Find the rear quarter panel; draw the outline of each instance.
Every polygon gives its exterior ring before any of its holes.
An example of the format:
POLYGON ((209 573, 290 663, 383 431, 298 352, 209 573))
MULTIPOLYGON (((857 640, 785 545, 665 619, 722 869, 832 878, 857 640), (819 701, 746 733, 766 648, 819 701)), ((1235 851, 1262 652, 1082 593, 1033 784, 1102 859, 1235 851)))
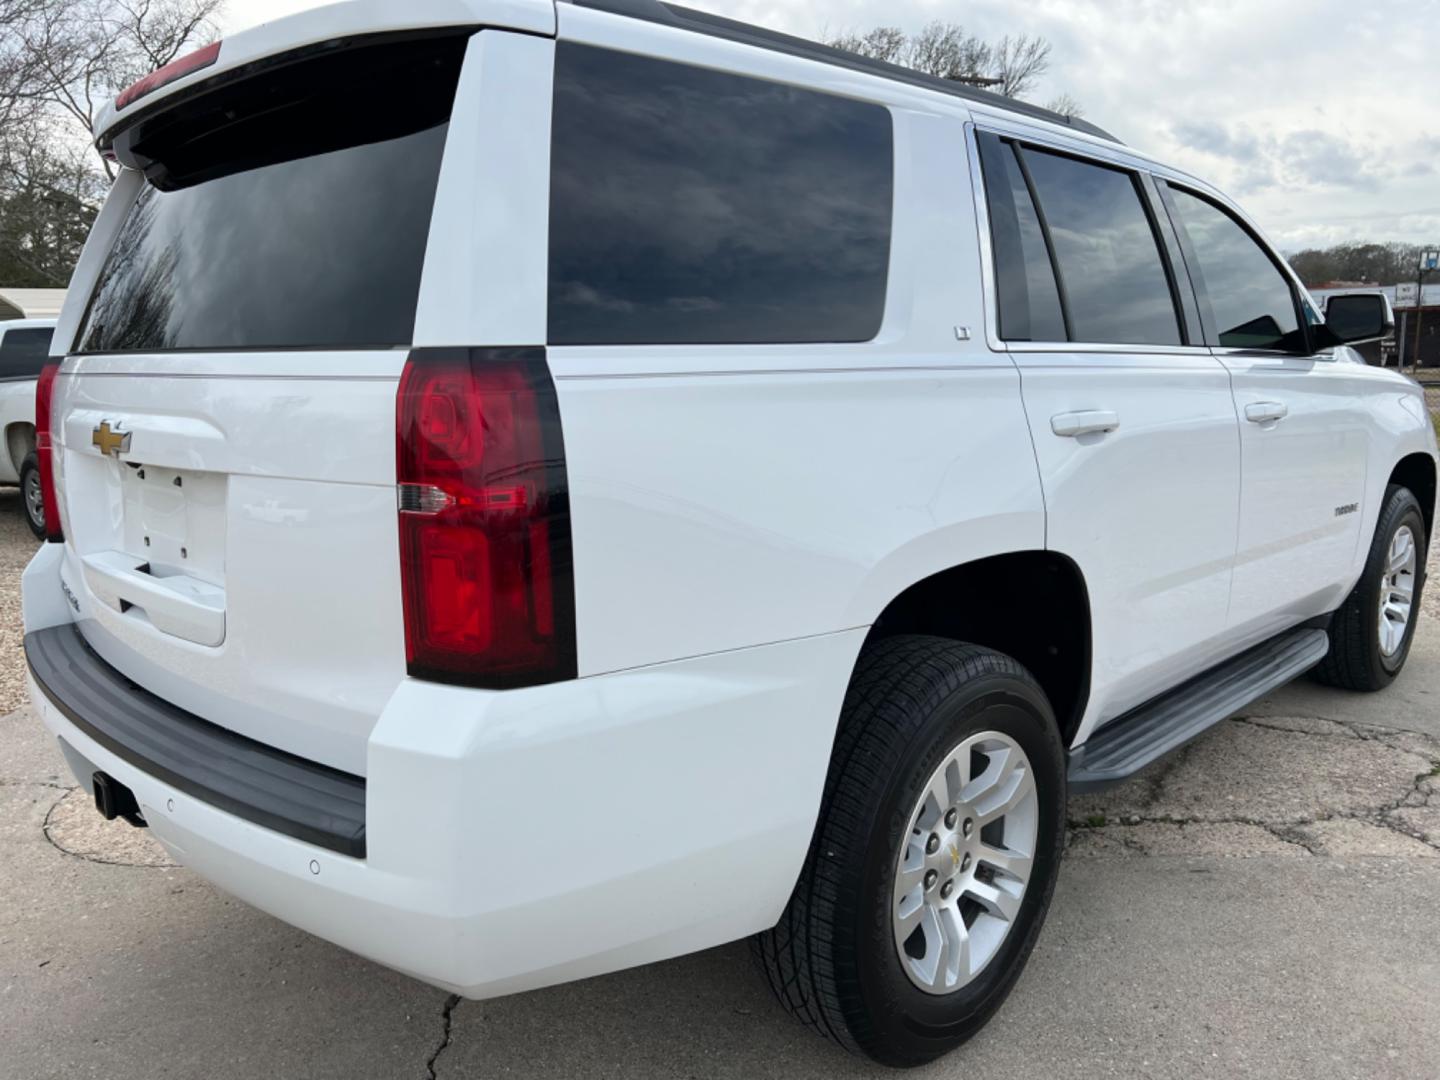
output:
MULTIPOLYGON (((883 79, 569 5, 560 6, 560 37, 800 85, 886 105, 894 120, 895 187, 887 301, 881 331, 872 342, 839 345, 573 346, 548 348, 564 429, 574 545, 579 671, 587 675, 866 626, 907 586, 945 568, 1002 551, 1044 548, 1044 509, 1015 366, 985 343, 979 244, 965 150, 966 107, 883 79)), ((547 341, 547 261, 534 256, 549 242, 548 160, 554 42, 488 30, 473 39, 454 114, 426 259, 416 331, 417 345, 536 344, 547 341)))
POLYGON ((947 567, 1000 552, 1044 547, 1043 513, 1015 369, 1007 363, 929 370, 894 368, 634 377, 562 376, 558 379, 570 471, 580 670, 585 674, 867 626, 907 586, 947 567))
MULTIPOLYGON (((1015 365, 985 344, 978 240, 964 140, 965 112, 927 113, 885 99, 866 77, 854 76, 856 95, 874 93, 894 117, 896 173, 888 298, 881 332, 873 342, 845 345, 576 347, 550 348, 565 432, 574 536, 579 665, 581 675, 868 626, 907 586, 949 567, 1000 552, 1044 548, 1044 508, 1015 365)), ((801 60, 746 55, 746 63, 774 64, 779 79, 801 60)))

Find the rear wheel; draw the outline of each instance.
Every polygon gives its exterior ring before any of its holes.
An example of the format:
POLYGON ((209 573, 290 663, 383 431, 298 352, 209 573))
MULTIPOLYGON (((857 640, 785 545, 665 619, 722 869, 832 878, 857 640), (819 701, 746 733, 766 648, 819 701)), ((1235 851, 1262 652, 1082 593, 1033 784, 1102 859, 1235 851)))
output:
POLYGON ((1333 618, 1329 629, 1330 651, 1313 673, 1318 681, 1350 690, 1375 691, 1389 685, 1404 666, 1413 639, 1424 581, 1427 541, 1424 519, 1418 501, 1408 489, 1391 484, 1387 491, 1362 577, 1333 618))
POLYGON ((37 454, 32 450, 24 459, 20 467, 19 478, 23 510, 28 525, 37 538, 44 539, 46 535, 46 528, 43 496, 37 454))
POLYGON ((780 923, 754 940, 755 954, 781 1002, 796 1016, 846 1047, 895 1067, 922 1064, 954 1048, 978 1031, 1004 1000, 1024 966, 1048 909, 1062 843, 1065 796, 1064 754, 1050 706, 1034 679, 1015 660, 990 650, 931 637, 907 636, 883 640, 863 653, 845 702, 821 810, 804 870, 780 923))

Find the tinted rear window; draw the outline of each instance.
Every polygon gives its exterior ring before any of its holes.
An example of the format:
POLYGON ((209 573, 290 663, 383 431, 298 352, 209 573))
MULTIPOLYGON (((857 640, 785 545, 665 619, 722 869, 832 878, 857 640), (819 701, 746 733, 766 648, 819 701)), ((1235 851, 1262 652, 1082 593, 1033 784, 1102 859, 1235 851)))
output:
POLYGON ((130 210, 102 270, 77 339, 77 350, 89 352, 320 347, 391 347, 410 343, 436 185, 465 39, 451 36, 349 47, 207 95, 166 112, 127 135, 123 149, 145 163, 147 182, 130 210))
POLYGON ((1028 148, 1022 151, 1049 230, 1064 287, 1073 340, 1080 342, 1177 345, 1182 343, 1177 312, 1157 239, 1132 173, 1028 148))
POLYGON ((883 314, 889 254, 893 181, 892 121, 886 108, 804 89, 576 44, 557 46, 551 183, 549 341, 559 344, 858 342, 875 337, 883 314))
POLYGON ((7 329, 0 325, 0 334, 4 335, 0 343, 0 379, 31 378, 36 377, 47 360, 53 331, 50 327, 7 329))

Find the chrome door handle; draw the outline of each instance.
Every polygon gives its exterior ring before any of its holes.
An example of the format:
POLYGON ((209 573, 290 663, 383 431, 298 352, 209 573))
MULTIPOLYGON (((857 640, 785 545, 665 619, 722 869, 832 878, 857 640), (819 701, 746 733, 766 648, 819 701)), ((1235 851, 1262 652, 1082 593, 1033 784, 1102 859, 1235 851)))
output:
POLYGON ((1091 410, 1055 414, 1051 419, 1051 430, 1056 436, 1071 437, 1113 431, 1119 427, 1119 418, 1116 412, 1105 410, 1091 410))
POLYGON ((1284 403, 1267 401, 1253 403, 1245 405, 1245 414, 1247 421, 1254 423, 1264 423, 1278 421, 1288 416, 1288 408, 1284 403))

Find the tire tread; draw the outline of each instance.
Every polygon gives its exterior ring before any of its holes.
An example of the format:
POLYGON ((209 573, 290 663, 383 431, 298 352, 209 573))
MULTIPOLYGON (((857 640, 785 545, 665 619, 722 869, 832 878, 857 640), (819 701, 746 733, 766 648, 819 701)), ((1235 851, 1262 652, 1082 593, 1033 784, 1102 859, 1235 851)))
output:
MULTIPOLYGON (((1381 689, 1392 681, 1395 673, 1386 673, 1378 660, 1373 631, 1373 606, 1367 602, 1369 589, 1388 548, 1387 541, 1400 519, 1413 509, 1419 518, 1419 504, 1407 488, 1392 484, 1387 487, 1384 501, 1361 578, 1332 617, 1328 629, 1330 647, 1326 656, 1311 672, 1312 677, 1323 684, 1347 690, 1366 692, 1381 689)), ((1418 613, 1424 581, 1424 568, 1428 539, 1424 536, 1422 519, 1421 535, 1418 539, 1419 571, 1414 605, 1418 613)))
POLYGON ((1023 680, 1041 691, 1025 668, 1008 656, 977 646, 922 635, 902 635, 880 640, 863 651, 847 693, 824 790, 820 816, 795 890, 777 926, 752 938, 752 953, 777 999, 795 1018, 853 1053, 867 1053, 868 1032, 845 1005, 858 1000, 860 988, 840 972, 853 966, 836 963, 843 945, 834 939, 831 927, 851 924, 858 917, 859 883, 849 879, 841 862, 823 857, 824 852, 863 844, 871 825, 871 815, 928 706, 974 679, 997 673, 1023 680))

